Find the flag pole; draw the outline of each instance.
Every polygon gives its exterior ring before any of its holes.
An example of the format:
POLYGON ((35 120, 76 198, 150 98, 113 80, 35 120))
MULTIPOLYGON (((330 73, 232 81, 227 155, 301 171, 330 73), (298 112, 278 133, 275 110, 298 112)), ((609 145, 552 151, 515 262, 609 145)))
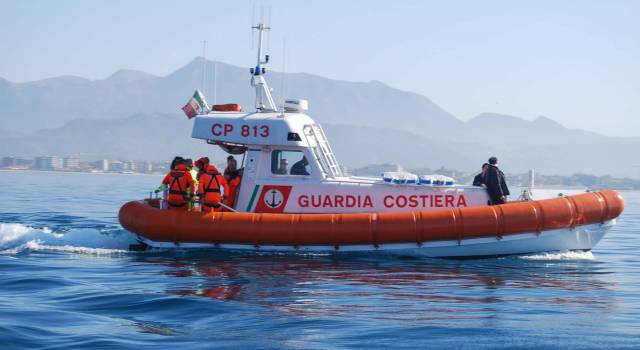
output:
POLYGON ((214 106, 216 104, 217 94, 217 62, 214 58, 214 75, 213 80, 214 78, 213 87, 213 102, 214 106))

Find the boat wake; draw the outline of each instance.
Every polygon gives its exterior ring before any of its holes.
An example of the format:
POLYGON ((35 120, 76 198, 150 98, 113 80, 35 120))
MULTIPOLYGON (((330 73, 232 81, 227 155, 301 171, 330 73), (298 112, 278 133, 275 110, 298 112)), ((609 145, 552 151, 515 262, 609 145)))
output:
POLYGON ((79 228, 71 229, 65 232, 57 232, 47 227, 36 227, 18 223, 0 223, 0 254, 6 254, 11 255, 36 251, 46 251, 63 252, 77 254, 100 255, 122 254, 128 252, 129 244, 136 243, 135 238, 129 233, 123 230, 92 228, 79 228))
POLYGON ((595 258, 591 251, 567 251, 563 252, 553 252, 533 254, 520 256, 521 259, 530 260, 547 260, 551 261, 556 260, 594 260, 595 258))

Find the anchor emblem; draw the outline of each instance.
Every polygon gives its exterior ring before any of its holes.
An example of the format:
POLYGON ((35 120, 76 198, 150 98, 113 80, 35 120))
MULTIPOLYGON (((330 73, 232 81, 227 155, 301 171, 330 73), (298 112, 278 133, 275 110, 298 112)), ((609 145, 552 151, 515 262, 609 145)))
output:
POLYGON ((289 196, 291 192, 292 186, 272 185, 265 185, 263 188, 255 207, 255 212, 274 213, 282 213, 286 209, 289 196))
POLYGON ((271 208, 275 209, 281 206, 283 202, 283 197, 282 193, 278 190, 276 189, 272 189, 267 193, 265 194, 264 199, 264 203, 271 208))

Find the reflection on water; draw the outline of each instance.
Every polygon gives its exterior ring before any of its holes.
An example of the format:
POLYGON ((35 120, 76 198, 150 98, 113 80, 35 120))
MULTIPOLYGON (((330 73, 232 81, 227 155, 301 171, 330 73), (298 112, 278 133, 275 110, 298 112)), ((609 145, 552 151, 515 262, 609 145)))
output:
POLYGON ((147 333, 160 335, 165 336, 173 336, 181 334, 181 333, 172 328, 156 324, 140 322, 134 322, 133 325, 139 328, 139 333, 147 333))
POLYGON ((606 280, 608 274, 597 261, 580 260, 556 262, 523 259, 518 257, 469 261, 456 261, 436 259, 389 257, 382 259, 317 256, 236 256, 222 255, 210 257, 211 253, 201 253, 176 259, 161 257, 136 257, 146 263, 162 265, 158 272, 173 279, 165 293, 173 295, 199 297, 256 304, 289 314, 300 316, 318 316, 347 317, 357 315, 373 318, 411 321, 426 320, 480 318, 493 318, 511 305, 526 309, 530 307, 541 310, 561 306, 567 308, 588 308, 596 312, 610 312, 615 301, 611 297, 611 282, 606 280))

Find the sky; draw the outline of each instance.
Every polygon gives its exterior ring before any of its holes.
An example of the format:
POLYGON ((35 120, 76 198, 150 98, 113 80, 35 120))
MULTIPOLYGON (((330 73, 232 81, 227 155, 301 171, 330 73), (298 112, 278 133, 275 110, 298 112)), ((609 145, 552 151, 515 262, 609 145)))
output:
POLYGON ((513 115, 529 120, 544 115, 570 128, 583 129, 611 136, 640 136, 640 1, 603 0, 599 1, 494 1, 379 1, 375 0, 359 1, 153 1, 67 1, 0 0, 0 77, 13 82, 31 81, 62 75, 73 75, 93 79, 104 79, 120 69, 135 69, 161 76, 171 73, 202 54, 206 39, 206 58, 247 67, 256 64, 250 27, 253 19, 269 19, 272 27, 267 48, 272 57, 271 68, 278 71, 305 72, 340 80, 357 81, 377 80, 396 88, 422 94, 463 121, 482 113, 490 112, 513 115))

